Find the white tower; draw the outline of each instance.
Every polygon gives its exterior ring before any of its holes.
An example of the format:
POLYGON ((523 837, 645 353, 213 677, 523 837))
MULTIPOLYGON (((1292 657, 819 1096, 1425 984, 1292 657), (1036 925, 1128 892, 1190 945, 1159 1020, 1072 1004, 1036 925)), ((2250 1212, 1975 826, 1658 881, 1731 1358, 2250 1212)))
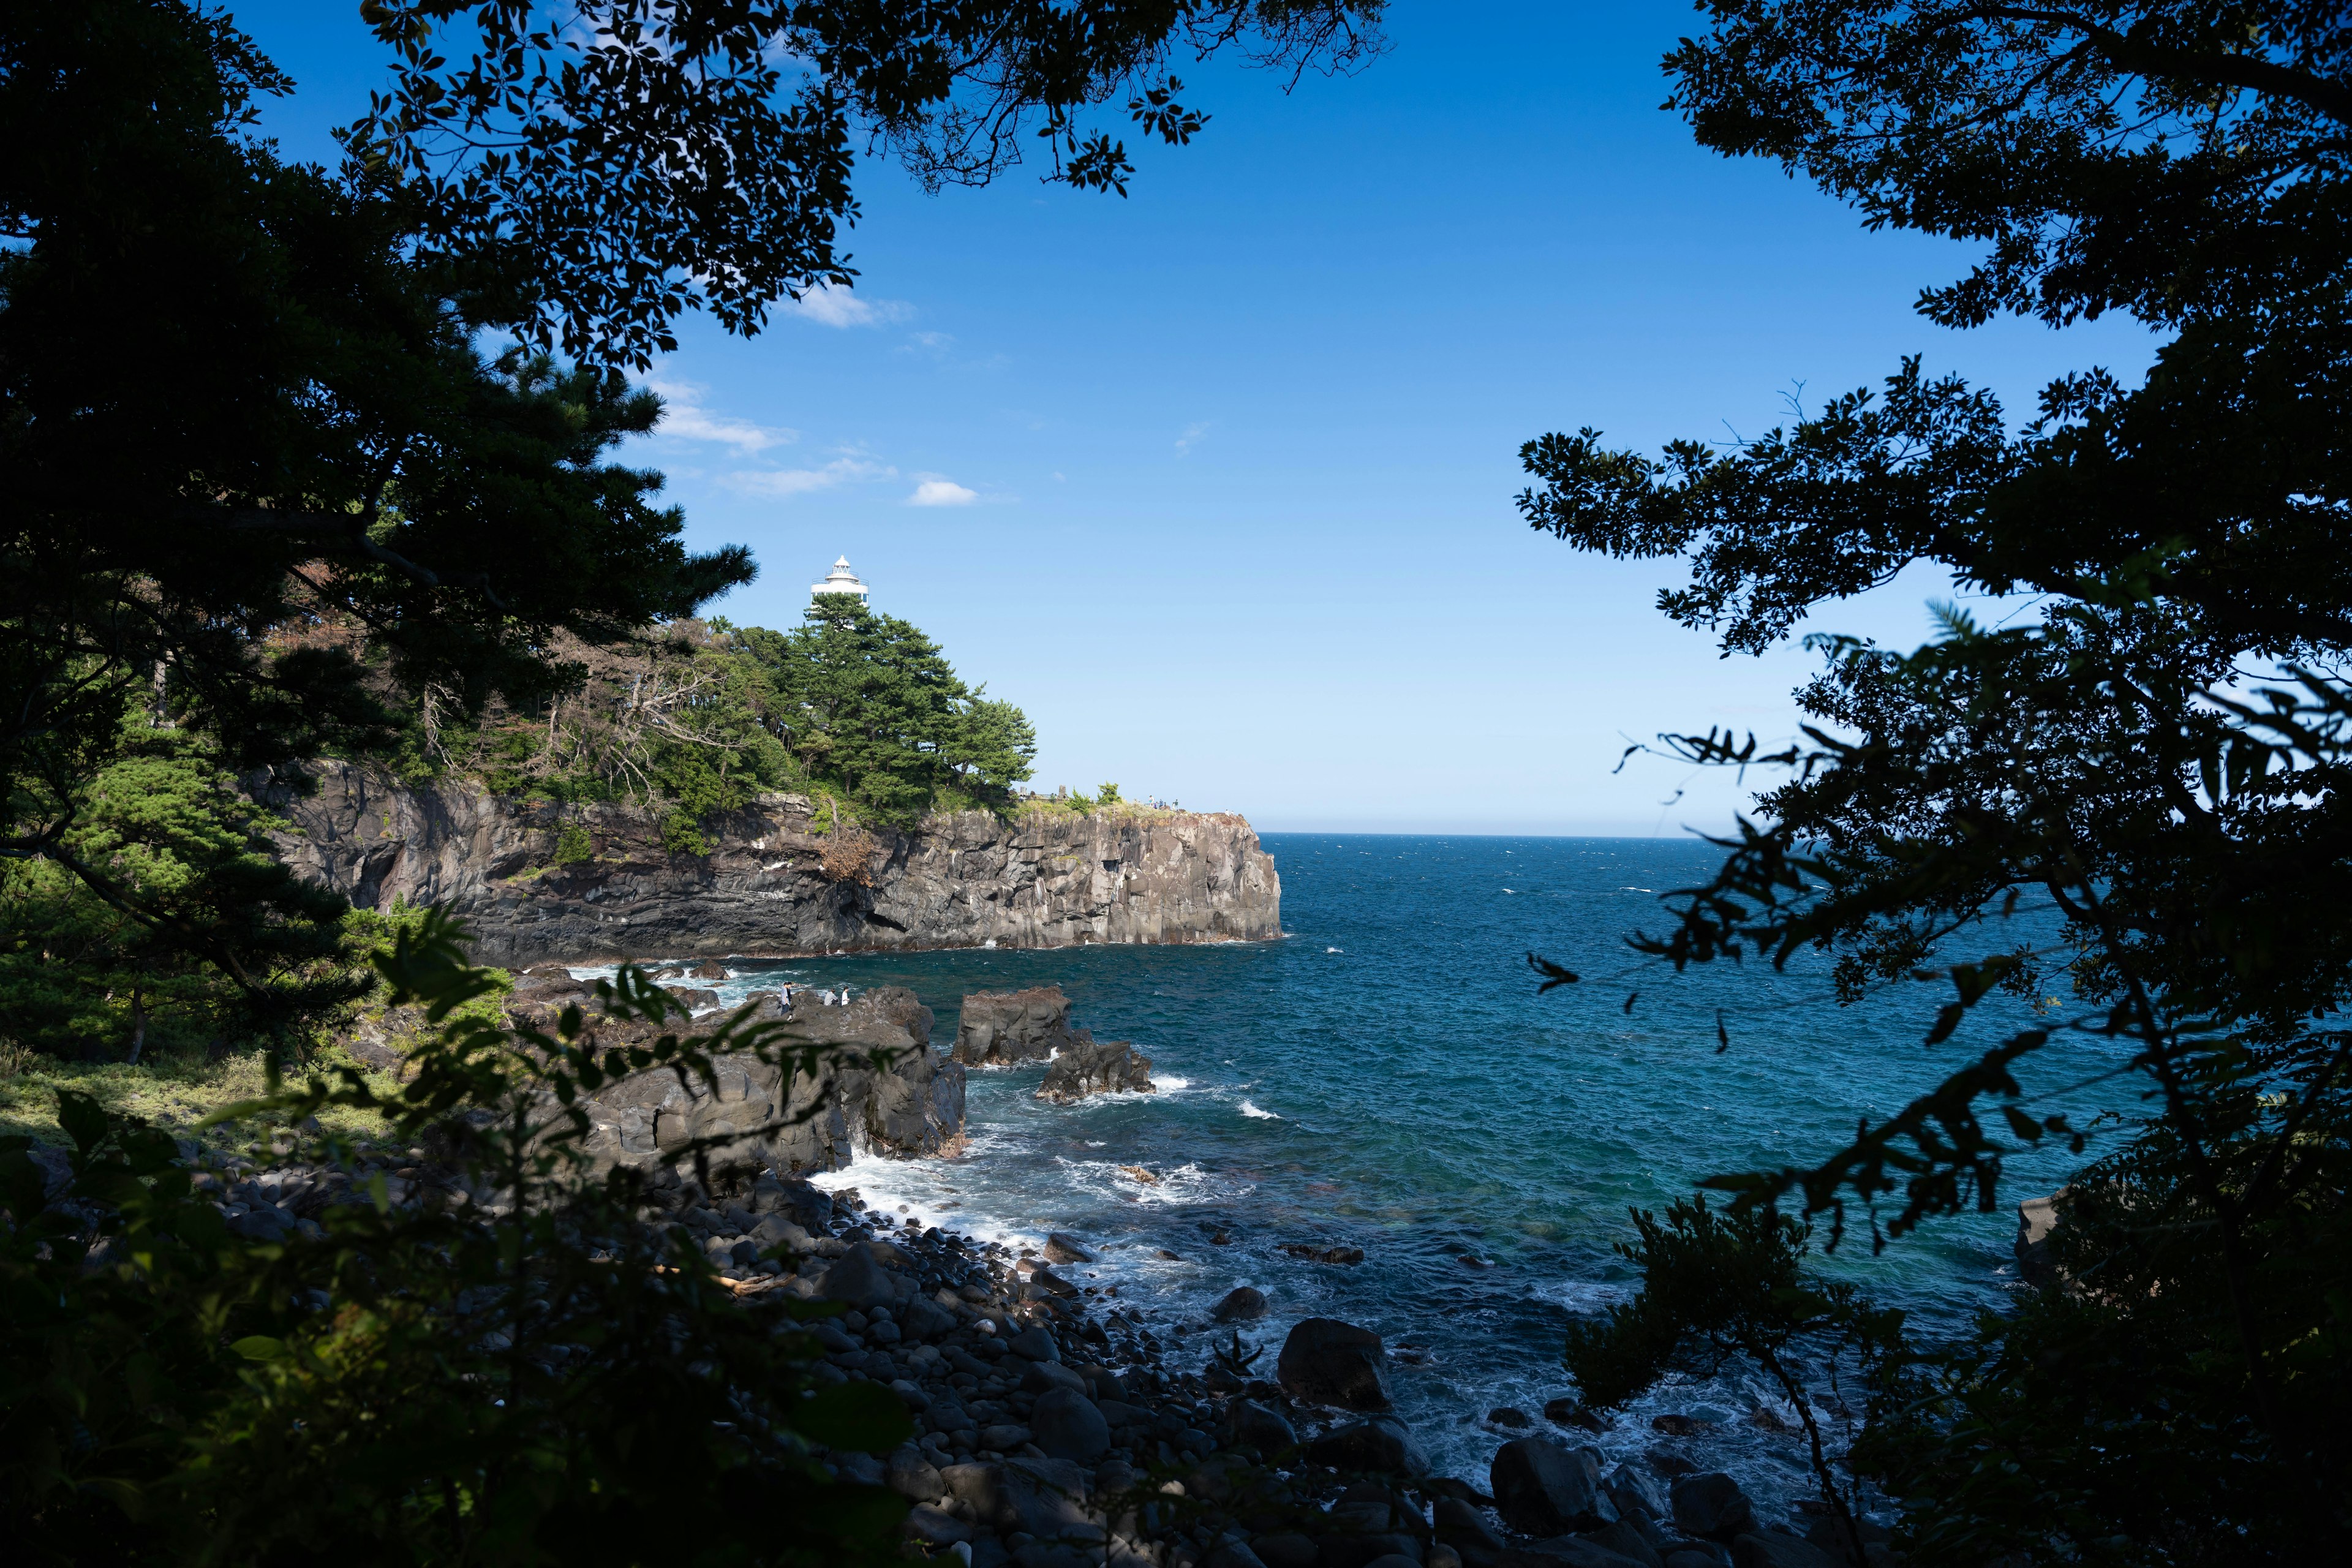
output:
POLYGON ((853 595, 862 601, 866 600, 869 589, 852 571, 845 555, 837 559, 824 581, 813 584, 812 595, 853 595))

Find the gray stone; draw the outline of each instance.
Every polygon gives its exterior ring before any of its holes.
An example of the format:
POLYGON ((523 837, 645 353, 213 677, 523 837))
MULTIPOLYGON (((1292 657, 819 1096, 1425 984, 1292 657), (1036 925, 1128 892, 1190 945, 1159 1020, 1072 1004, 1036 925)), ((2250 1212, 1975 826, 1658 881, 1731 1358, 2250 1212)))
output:
POLYGON ((1653 1542, 1636 1526, 1622 1519, 1617 1522, 1584 1533, 1584 1539, 1619 1555, 1632 1560, 1644 1568, 1663 1568, 1661 1556, 1653 1542))
POLYGON ((1662 1558, 1666 1568, 1725 1568, 1724 1559, 1713 1552, 1694 1546, 1686 1546, 1666 1552, 1662 1558))
POLYGON ((1281 1414, 1250 1399, 1234 1399, 1227 1410, 1227 1422, 1234 1445, 1254 1449, 1264 1455, 1272 1455, 1292 1448, 1298 1441, 1295 1429, 1281 1414))
POLYGON ((1250 1286, 1240 1286, 1228 1293, 1212 1309, 1212 1316, 1220 1322, 1247 1321, 1262 1317, 1267 1312, 1267 1301, 1263 1292, 1250 1286))
POLYGON ((900 1327, 908 1337, 917 1340, 931 1340, 953 1331, 958 1326, 958 1319, 953 1312, 933 1301, 918 1295, 897 1310, 900 1327))
POLYGON ((1033 1442, 1050 1457, 1090 1465, 1102 1458, 1110 1446, 1109 1427, 1102 1413, 1083 1393, 1059 1387, 1038 1396, 1029 1418, 1033 1442))
POLYGON ((1490 1487, 1499 1512, 1512 1530, 1526 1535, 1552 1538, 1608 1522, 1598 1486, 1598 1462, 1590 1450, 1571 1453, 1543 1438, 1519 1438, 1501 1446, 1490 1466, 1490 1487))
POLYGON ((851 1248, 827 1268, 818 1290, 821 1298, 860 1309, 887 1305, 896 1300, 897 1290, 887 1272, 863 1248, 851 1248))
POLYGON ((1013 1452, 1031 1440, 1030 1429, 1024 1426, 1008 1423, 998 1423, 981 1427, 979 1435, 982 1447, 985 1449, 1002 1453, 1013 1452))
POLYGON ((909 1510, 905 1524, 906 1532, 913 1538, 935 1545, 945 1546, 970 1541, 973 1533, 971 1528, 947 1512, 929 1506, 919 1505, 909 1510))
POLYGON ((917 1502, 927 1502, 945 1495, 946 1488, 940 1470, 914 1446, 907 1445, 895 1451, 886 1464, 886 1484, 893 1490, 917 1502))
POLYGON ((1507 1551, 1501 1557, 1502 1568, 1642 1568, 1637 1563, 1580 1536, 1566 1535, 1540 1541, 1531 1546, 1507 1551))
POLYGON ((958 1035, 952 1055, 955 1060, 971 1067, 998 1067, 1045 1060, 1076 1042, 1068 1023, 1070 1002, 1058 985, 1001 993, 982 992, 964 995, 960 1007, 958 1035))
POLYGON ((1365 1534, 1326 1534, 1318 1543, 1317 1568, 1370 1568, 1370 1564, 1391 1557, 1402 1557, 1412 1568, 1420 1568, 1424 1547, 1415 1536, 1399 1531, 1365 1534))
POLYGON ((885 1471, 882 1462, 872 1456, 861 1453, 844 1451, 832 1454, 831 1460, 841 1480, 855 1484, 872 1487, 879 1487, 885 1484, 885 1471))
POLYGON ((764 1248, 782 1247, 795 1253, 805 1252, 812 1238, 807 1231, 793 1220, 779 1213, 772 1213, 761 1217, 751 1228, 748 1237, 764 1248))
POLYGON ((1266 1564, 1248 1544, 1235 1541, 1228 1541, 1219 1544, 1203 1559, 1202 1568, 1268 1568, 1266 1564))
POLYGON ((1087 1391, 1086 1381, 1076 1371, 1059 1363, 1049 1362, 1027 1363, 1021 1377, 1021 1386, 1027 1392, 1040 1394, 1057 1389, 1073 1391, 1084 1394, 1087 1391))
POLYGON ((1432 1512, 1437 1540, 1465 1551, 1489 1555, 1501 1552, 1505 1544, 1501 1536, 1491 1528, 1482 1511, 1461 1497, 1441 1496, 1434 1500, 1432 1512))
POLYGON ((1417 1477, 1428 1473, 1428 1459, 1402 1421, 1384 1416, 1339 1427, 1313 1441, 1306 1450, 1311 1462, 1341 1469, 1417 1477))
POLYGON ((1421 1557, 1392 1552, 1372 1560, 1365 1568, 1420 1568, 1421 1557))
POLYGON ((1675 1524, 1690 1535, 1725 1539, 1753 1530, 1756 1523, 1751 1503, 1730 1476, 1718 1471, 1680 1476, 1672 1483, 1670 1500, 1675 1524))
POLYGON ((1295 1325, 1286 1337, 1277 1361, 1277 1377, 1283 1387, 1300 1399, 1361 1411, 1385 1411, 1391 1405, 1385 1376, 1385 1352, 1380 1336, 1370 1331, 1333 1319, 1309 1318, 1295 1325))
POLYGON ((1006 1348, 1013 1353, 1034 1362, 1058 1362, 1060 1358, 1058 1347, 1052 1334, 1042 1326, 1034 1326, 1013 1336, 1006 1342, 1006 1348))

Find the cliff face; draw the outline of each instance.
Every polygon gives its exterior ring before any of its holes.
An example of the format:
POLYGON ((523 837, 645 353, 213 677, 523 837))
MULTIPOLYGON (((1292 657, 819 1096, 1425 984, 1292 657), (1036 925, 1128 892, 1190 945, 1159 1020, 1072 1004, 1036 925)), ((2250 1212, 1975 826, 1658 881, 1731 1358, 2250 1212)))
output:
POLYGON ((279 837, 279 851, 297 872, 341 889, 360 907, 437 902, 472 926, 477 961, 515 967, 543 962, 974 946, 1056 947, 1084 944, 1268 939, 1279 933, 1279 882, 1271 858, 1241 816, 1171 812, 1024 813, 1007 822, 982 812, 933 817, 915 832, 829 835, 806 797, 779 794, 703 823, 709 856, 671 855, 661 847, 659 816, 635 807, 530 805, 456 779, 414 789, 366 767, 324 763, 315 795, 273 803, 297 830, 279 837), (588 830, 593 857, 556 867, 558 832, 568 822, 588 830))

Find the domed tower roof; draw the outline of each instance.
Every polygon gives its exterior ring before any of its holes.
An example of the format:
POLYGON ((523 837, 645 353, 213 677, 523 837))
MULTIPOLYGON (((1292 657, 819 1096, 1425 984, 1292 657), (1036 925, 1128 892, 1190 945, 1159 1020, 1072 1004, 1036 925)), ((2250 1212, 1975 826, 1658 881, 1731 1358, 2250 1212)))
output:
POLYGON ((813 595, 835 594, 854 595, 863 601, 868 597, 869 589, 853 572, 845 555, 837 559, 824 581, 812 585, 813 595))

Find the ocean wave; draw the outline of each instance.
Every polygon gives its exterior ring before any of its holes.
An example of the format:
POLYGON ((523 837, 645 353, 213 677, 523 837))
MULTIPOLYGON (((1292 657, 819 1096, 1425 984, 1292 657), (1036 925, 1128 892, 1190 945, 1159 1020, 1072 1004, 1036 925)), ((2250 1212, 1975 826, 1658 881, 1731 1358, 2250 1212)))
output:
POLYGON ((1282 1120, 1279 1114, 1263 1110, 1255 1106, 1248 1099, 1244 1099, 1239 1103, 1237 1108, 1242 1115, 1249 1118, 1269 1120, 1282 1120))
POLYGON ((1158 1075, 1151 1079, 1156 1091, 1165 1093, 1174 1093, 1192 1088, 1190 1079, 1176 1075, 1158 1075))

